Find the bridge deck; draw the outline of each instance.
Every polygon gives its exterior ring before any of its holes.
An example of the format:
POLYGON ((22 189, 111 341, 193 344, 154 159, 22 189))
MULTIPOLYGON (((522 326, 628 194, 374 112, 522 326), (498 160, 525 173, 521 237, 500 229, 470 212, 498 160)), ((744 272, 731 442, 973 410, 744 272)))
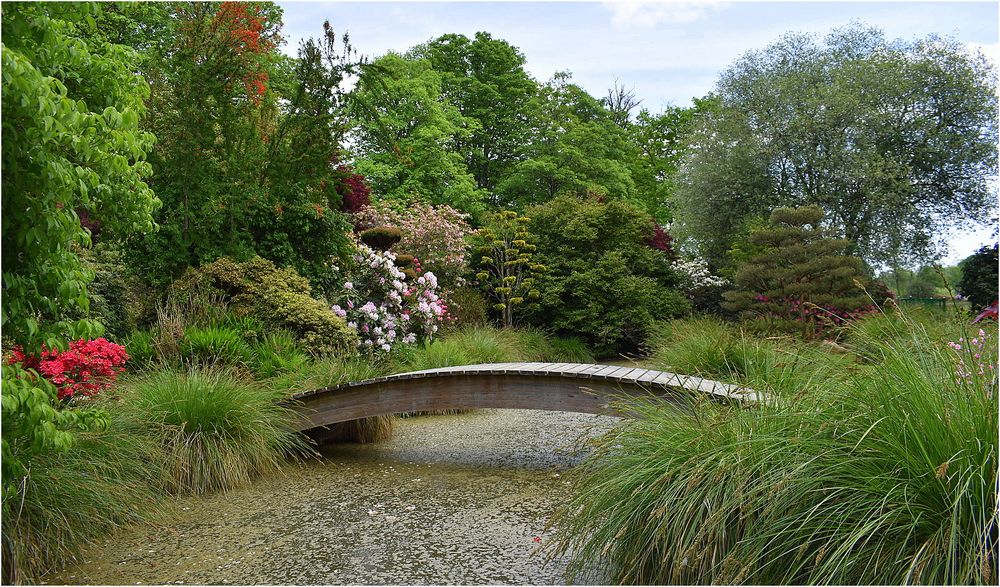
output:
POLYGON ((466 408, 519 408, 609 414, 615 413, 610 404, 618 398, 657 395, 672 400, 679 406, 686 407, 691 397, 702 396, 725 402, 756 402, 759 398, 755 392, 733 385, 701 378, 642 368, 592 364, 535 362, 531 363, 498 363, 449 367, 396 374, 305 392, 293 397, 302 419, 300 430, 371 416, 396 413, 466 408))

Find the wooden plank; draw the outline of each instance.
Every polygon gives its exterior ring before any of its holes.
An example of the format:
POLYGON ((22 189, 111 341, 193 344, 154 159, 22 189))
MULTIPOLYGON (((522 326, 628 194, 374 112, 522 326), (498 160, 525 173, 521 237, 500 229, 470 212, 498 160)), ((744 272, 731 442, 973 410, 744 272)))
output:
POLYGON ((602 365, 595 365, 591 364, 587 365, 586 369, 578 373, 578 375, 583 376, 589 378, 606 366, 602 365))
POLYGON ((593 378, 594 377, 606 378, 610 373, 617 371, 621 368, 617 366, 604 366, 603 368, 593 374, 593 378))

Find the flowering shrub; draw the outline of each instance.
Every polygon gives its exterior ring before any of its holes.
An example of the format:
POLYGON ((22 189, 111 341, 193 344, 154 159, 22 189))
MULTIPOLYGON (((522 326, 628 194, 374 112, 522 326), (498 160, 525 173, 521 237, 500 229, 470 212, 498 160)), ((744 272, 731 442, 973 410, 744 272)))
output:
POLYGON ((398 343, 412 344, 422 339, 429 339, 437 332, 439 323, 448 318, 446 303, 438 296, 438 281, 433 272, 423 273, 410 283, 406 283, 406 275, 396 266, 394 253, 378 251, 360 243, 354 257, 355 267, 348 275, 338 299, 338 304, 332 306, 333 312, 347 321, 349 327, 356 331, 362 346, 371 352, 388 352, 398 343))
POLYGON ((985 387, 991 392, 996 388, 996 379, 997 375, 996 366, 992 361, 997 355, 997 347, 993 336, 980 328, 977 336, 967 340, 963 337, 957 342, 948 342, 947 345, 957 354, 957 361, 955 373, 959 381, 968 384, 973 384, 976 380, 993 382, 985 387))
POLYGON ((379 226, 393 226, 402 230, 402 239, 393 249, 418 257, 424 269, 435 274, 444 289, 450 291, 461 284, 461 276, 465 271, 467 260, 466 238, 474 232, 466 220, 468 216, 449 206, 437 206, 421 203, 415 203, 402 210, 394 209, 383 203, 365 208, 355 216, 356 227, 361 230, 379 226))
POLYGON ((678 287, 692 303, 695 309, 706 311, 718 310, 722 300, 722 294, 725 289, 730 286, 730 280, 711 274, 706 262, 699 258, 688 259, 678 258, 671 262, 670 267, 676 273, 678 281, 678 287))
POLYGON ((94 340, 80 340, 71 342, 67 351, 47 350, 43 347, 40 355, 27 355, 19 345, 13 349, 7 364, 16 364, 25 369, 33 369, 57 387, 59 400, 68 400, 79 394, 86 397, 92 396, 112 385, 119 374, 125 371, 124 365, 128 358, 125 347, 108 341, 102 337, 94 340))

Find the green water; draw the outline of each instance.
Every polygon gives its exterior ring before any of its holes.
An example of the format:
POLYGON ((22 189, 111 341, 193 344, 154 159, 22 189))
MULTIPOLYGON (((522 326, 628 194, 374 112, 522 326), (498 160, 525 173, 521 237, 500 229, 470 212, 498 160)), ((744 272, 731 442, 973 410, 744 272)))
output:
POLYGON ((579 441, 608 428, 615 419, 591 415, 517 410, 484 410, 462 415, 424 417, 398 420, 392 441, 369 445, 340 444, 326 447, 324 460, 289 468, 282 474, 264 479, 247 488, 224 494, 176 499, 176 513, 157 527, 133 528, 88 550, 78 565, 46 578, 46 583, 103 584, 563 584, 565 560, 547 560, 543 548, 552 536, 545 523, 567 493, 569 469, 580 460, 579 441))

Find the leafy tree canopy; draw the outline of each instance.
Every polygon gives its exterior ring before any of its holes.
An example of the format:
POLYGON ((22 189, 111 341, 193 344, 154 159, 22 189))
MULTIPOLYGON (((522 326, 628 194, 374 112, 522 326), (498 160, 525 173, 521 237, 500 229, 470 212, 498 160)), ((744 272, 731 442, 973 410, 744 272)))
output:
POLYGON ((443 98, 441 75, 432 68, 429 61, 421 59, 407 59, 397 54, 390 53, 374 61, 361 77, 352 98, 352 111, 355 121, 354 133, 355 169, 364 176, 378 197, 399 200, 417 200, 439 205, 446 204, 475 216, 484 212, 485 192, 478 188, 460 152, 459 143, 468 140, 479 127, 475 120, 462 115, 458 109, 443 98))
POLYGON ((764 50, 748 53, 721 76, 713 97, 719 106, 700 116, 674 200, 683 231, 716 264, 720 264, 747 216, 763 216, 775 206, 819 205, 828 213, 827 220, 835 233, 851 241, 848 250, 873 263, 933 257, 936 241, 950 225, 988 218, 997 199, 989 184, 997 169, 997 119, 996 74, 982 54, 971 54, 956 42, 932 37, 915 42, 887 41, 881 31, 857 25, 835 31, 821 41, 810 35, 790 34, 764 50))
POLYGON ((517 158, 520 149, 529 136, 529 101, 537 93, 538 85, 524 69, 525 57, 516 47, 485 32, 477 32, 473 40, 461 34, 448 34, 412 49, 407 56, 427 59, 436 72, 440 72, 443 97, 458 108, 460 113, 478 123, 467 136, 458 140, 457 148, 464 156, 467 168, 473 175, 479 188, 492 192, 517 158))

